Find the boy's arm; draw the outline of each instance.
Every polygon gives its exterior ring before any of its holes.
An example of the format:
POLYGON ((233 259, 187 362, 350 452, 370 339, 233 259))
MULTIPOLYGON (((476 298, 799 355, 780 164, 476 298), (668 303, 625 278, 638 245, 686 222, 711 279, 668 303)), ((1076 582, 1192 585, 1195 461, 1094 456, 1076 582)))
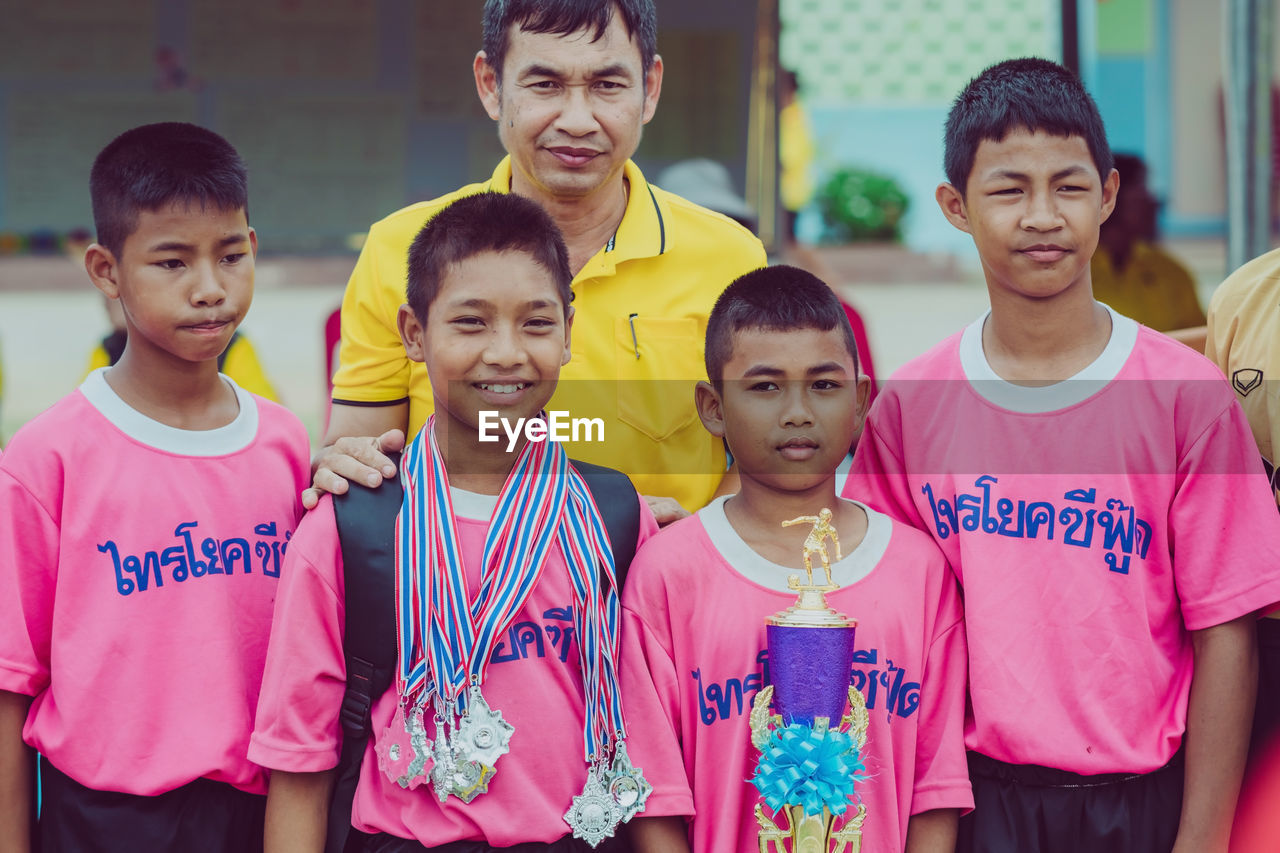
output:
POLYGON ((7 853, 27 853, 31 848, 31 818, 33 814, 34 765, 34 752, 22 741, 22 731, 31 701, 30 697, 6 691, 0 691, 0 851, 7 853))
POLYGON ((265 824, 265 853, 320 853, 325 845, 329 801, 335 775, 334 771, 295 773, 277 770, 272 772, 267 797, 265 824))
POLYGON ((936 809, 913 815, 909 819, 905 849, 905 853, 954 853, 959 813, 959 809, 936 809))
POLYGON ((1192 632, 1194 662, 1185 739, 1185 782, 1181 818, 1173 853, 1226 851, 1246 760, 1257 682, 1256 616, 1250 614, 1225 623, 1192 632))
POLYGON ((630 837, 634 850, 638 853, 689 853, 686 824, 683 818, 674 816, 664 817, 646 817, 642 814, 628 824, 630 837))

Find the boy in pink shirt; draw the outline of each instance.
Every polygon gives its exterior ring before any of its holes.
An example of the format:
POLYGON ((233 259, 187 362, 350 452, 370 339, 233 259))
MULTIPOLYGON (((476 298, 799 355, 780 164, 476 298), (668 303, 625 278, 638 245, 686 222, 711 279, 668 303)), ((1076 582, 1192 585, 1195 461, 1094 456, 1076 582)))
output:
POLYGON ((930 533, 945 552, 964 590, 969 650, 970 712, 965 725, 976 810, 961 823, 959 849, 983 851, 1225 851, 1245 758, 1256 675, 1253 623, 1258 611, 1280 600, 1280 525, 1242 413, 1220 373, 1200 355, 1093 300, 1089 262, 1119 185, 1097 108, 1074 74, 1049 61, 1026 59, 999 63, 976 77, 955 100, 946 130, 946 182, 938 188, 938 203, 951 223, 974 236, 992 303, 988 314, 900 370, 881 392, 856 455, 849 486, 879 508, 930 533))
POLYGON ((962 741, 965 671, 964 628, 957 584, 930 538, 858 502, 837 498, 834 485, 836 468, 861 426, 869 382, 859 367, 852 332, 836 297, 820 279, 794 267, 778 266, 751 272, 727 287, 709 317, 705 361, 711 382, 697 385, 697 403, 705 428, 726 440, 741 474, 741 492, 718 500, 653 537, 636 557, 624 596, 624 645, 636 637, 644 652, 645 667, 624 667, 624 689, 642 696, 656 690, 669 723, 669 737, 636 744, 631 753, 640 767, 669 767, 668 752, 679 752, 697 810, 684 839, 641 847, 654 853, 684 848, 703 853, 744 853, 758 849, 754 808, 762 799, 750 782, 758 755, 752 744, 748 716, 755 693, 770 682, 764 619, 796 602, 786 578, 801 566, 806 527, 781 527, 783 521, 831 507, 845 557, 832 563, 832 577, 841 589, 827 595, 831 606, 858 619, 851 683, 863 693, 871 716, 863 756, 870 777, 856 787, 867 812, 861 848, 864 853, 950 851, 959 812, 972 806, 962 741))
MULTIPOLYGON (((291 544, 273 629, 265 685, 249 756, 273 770, 267 816, 267 850, 318 850, 324 841, 329 789, 347 728, 344 692, 349 677, 344 650, 351 571, 371 581, 376 567, 395 575, 394 623, 380 628, 397 657, 390 689, 374 693, 349 822, 333 834, 352 836, 345 849, 388 851, 587 850, 636 814, 684 814, 691 807, 684 782, 652 786, 630 775, 632 796, 615 796, 628 748, 651 737, 647 720, 660 720, 652 697, 618 696, 618 605, 613 581, 616 549, 600 520, 616 507, 596 507, 589 465, 569 464, 559 443, 525 432, 511 440, 494 422, 546 424, 542 412, 570 355, 570 275, 566 248, 553 222, 537 204, 517 195, 485 193, 455 201, 425 225, 410 249, 407 301, 398 314, 407 356, 426 364, 437 413, 408 447, 401 466, 404 490, 389 516, 363 528, 344 526, 348 503, 400 485, 393 479, 374 491, 325 498, 302 522, 291 544), (395 556, 382 561, 349 560, 360 540, 395 537, 395 556)), ((606 472, 624 486, 616 497, 643 541, 657 523, 623 474, 606 472)), ((645 777, 663 768, 642 767, 645 777)))
POLYGON ((260 849, 267 773, 246 758, 283 552, 301 512, 299 495, 308 475, 308 438, 299 420, 282 408, 240 389, 218 372, 218 359, 249 309, 257 239, 247 220, 247 178, 243 162, 223 138, 194 125, 170 123, 135 127, 102 149, 91 171, 91 190, 98 239, 85 256, 86 269, 96 287, 123 306, 129 341, 117 365, 92 373, 79 388, 17 432, 0 462, 0 848, 9 850, 133 851, 239 851, 260 849), (42 807, 38 829, 28 822, 35 796, 23 741, 41 753, 42 807))

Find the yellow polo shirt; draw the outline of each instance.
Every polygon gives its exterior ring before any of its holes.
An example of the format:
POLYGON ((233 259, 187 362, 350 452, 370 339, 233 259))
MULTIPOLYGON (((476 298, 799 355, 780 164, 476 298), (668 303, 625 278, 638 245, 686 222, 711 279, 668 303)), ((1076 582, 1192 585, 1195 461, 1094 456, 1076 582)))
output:
POLYGON ((1184 265, 1159 247, 1140 240, 1133 246, 1128 263, 1123 270, 1118 270, 1108 251, 1100 244, 1091 259, 1091 277, 1094 297, 1120 313, 1158 331, 1165 332, 1204 325, 1205 317, 1198 300, 1194 278, 1184 265))
MULTIPOLYGON (((547 408, 566 411, 574 418, 599 418, 604 424, 604 440, 571 442, 565 446, 572 457, 625 471, 642 494, 672 496, 693 511, 708 503, 727 465, 722 443, 703 430, 693 403, 693 384, 704 378, 703 347, 708 316, 717 297, 733 279, 767 263, 760 240, 732 220, 648 184, 638 167, 628 160, 624 172, 630 188, 628 204, 616 234, 572 280, 575 314, 571 343, 572 357, 547 408)), ((357 405, 383 405, 410 402, 409 437, 416 436, 434 407, 425 367, 406 358, 396 327, 396 313, 405 300, 408 248, 425 223, 444 206, 461 197, 485 191, 509 192, 511 172, 509 158, 502 159, 488 182, 469 185, 441 198, 409 206, 373 224, 345 292, 342 308, 342 342, 333 392, 334 402, 357 405)))
POLYGON ((1219 366, 1230 381, 1245 412, 1267 469, 1278 504, 1280 500, 1280 476, 1276 471, 1276 452, 1280 447, 1280 250, 1274 250, 1242 266, 1225 280, 1215 291, 1209 306, 1206 355, 1219 366))

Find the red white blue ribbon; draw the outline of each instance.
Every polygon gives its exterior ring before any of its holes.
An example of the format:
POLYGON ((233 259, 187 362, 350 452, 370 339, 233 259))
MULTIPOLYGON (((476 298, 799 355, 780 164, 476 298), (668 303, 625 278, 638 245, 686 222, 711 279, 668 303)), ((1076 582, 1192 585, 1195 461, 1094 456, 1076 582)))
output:
POLYGON ((397 687, 404 703, 413 706, 430 700, 440 712, 451 715, 464 713, 468 684, 483 684, 494 647, 522 608, 543 573, 552 542, 560 544, 574 592, 574 617, 586 700, 584 734, 586 760, 598 759, 625 734, 617 677, 618 600, 613 556, 607 533, 590 492, 558 443, 526 441, 503 487, 486 534, 480 588, 473 598, 468 588, 444 464, 434 434, 434 415, 406 450, 401 468, 405 496, 398 519, 396 541, 397 687))

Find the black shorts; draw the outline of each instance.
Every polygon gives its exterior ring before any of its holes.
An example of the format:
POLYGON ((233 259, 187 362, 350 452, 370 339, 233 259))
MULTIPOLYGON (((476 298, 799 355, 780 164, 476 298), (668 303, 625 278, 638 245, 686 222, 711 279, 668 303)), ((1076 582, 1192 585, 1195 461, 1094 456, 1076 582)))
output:
MULTIPOLYGON (((621 838, 615 836, 602 842, 600 846, 592 848, 583 840, 567 836, 550 843, 523 843, 508 847, 493 847, 483 842, 475 841, 456 842, 428 848, 418 842, 386 834, 366 835, 353 830, 352 835, 364 842, 355 848, 362 853, 627 853, 630 849, 621 838)), ((349 842, 347 849, 353 849, 349 842)))
POLYGON ((42 795, 39 831, 43 853, 131 853, 138 851, 184 853, 260 853, 263 848, 265 796, 244 793, 227 784, 201 779, 157 796, 142 796, 89 789, 62 773, 42 758, 40 762, 42 795))
POLYGON ((1084 776, 1048 767, 1005 764, 978 753, 969 752, 969 767, 975 803, 974 811, 960 820, 956 853, 1143 853, 1170 853, 1180 820, 1183 785, 1183 755, 1181 749, 1167 765, 1151 773, 1084 776))

